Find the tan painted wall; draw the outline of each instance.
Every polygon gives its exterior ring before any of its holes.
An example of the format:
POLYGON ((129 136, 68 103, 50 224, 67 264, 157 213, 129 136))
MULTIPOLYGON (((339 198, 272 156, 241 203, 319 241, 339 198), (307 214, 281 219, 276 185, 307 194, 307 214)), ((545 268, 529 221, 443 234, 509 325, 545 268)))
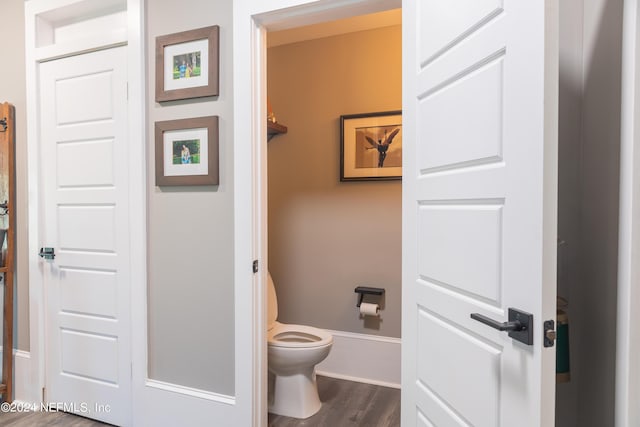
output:
POLYGON ((268 95, 278 121, 288 126, 289 132, 273 139, 268 145, 269 195, 269 266, 278 291, 280 322, 298 323, 336 330, 399 337, 401 312, 401 182, 339 182, 340 115, 401 109, 401 26, 388 27, 275 47, 268 50, 268 95), (380 322, 364 322, 357 311, 354 289, 358 284, 386 288, 385 303, 380 322))
POLYGON ((27 185, 26 108, 26 95, 24 21, 24 0, 3 0, 0 7, 0 38, 1 43, 0 58, 0 102, 10 102, 16 107, 16 179, 17 204, 16 239, 17 244, 16 263, 16 276, 14 346, 20 350, 29 351, 30 347, 29 342, 28 262, 27 201, 28 196, 27 185))
POLYGON ((226 1, 175 0, 155 0, 147 4, 148 65, 149 69, 148 94, 148 230, 149 378, 227 395, 234 393, 233 252, 233 161, 232 2, 226 1), (220 24, 220 97, 195 99, 159 104, 155 102, 155 36, 220 24), (155 187, 154 121, 219 115, 220 155, 220 186, 211 187, 155 187))

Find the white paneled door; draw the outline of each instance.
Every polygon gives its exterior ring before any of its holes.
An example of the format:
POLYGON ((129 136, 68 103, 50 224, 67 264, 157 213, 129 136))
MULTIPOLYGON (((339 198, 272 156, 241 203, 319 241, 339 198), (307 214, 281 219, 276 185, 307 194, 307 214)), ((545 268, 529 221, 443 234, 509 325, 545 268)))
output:
MULTIPOLYGON (((555 278, 557 187, 557 14, 551 1, 491 0, 403 0, 403 308, 403 341, 402 424, 408 426, 473 426, 477 427, 554 426, 555 348, 543 346, 544 321, 555 319, 555 278), (508 334, 470 317, 473 313, 500 324, 508 322, 510 307, 531 314, 534 320, 524 333, 532 332, 532 343, 519 342, 508 334)), ((524 328, 514 320, 508 327, 524 328)))
POLYGON ((128 191, 126 46, 46 62, 40 65, 41 130, 40 134, 41 164, 43 247, 50 248, 55 252, 55 259, 42 259, 46 307, 46 401, 62 410, 118 425, 129 425, 131 418, 131 372, 128 191))

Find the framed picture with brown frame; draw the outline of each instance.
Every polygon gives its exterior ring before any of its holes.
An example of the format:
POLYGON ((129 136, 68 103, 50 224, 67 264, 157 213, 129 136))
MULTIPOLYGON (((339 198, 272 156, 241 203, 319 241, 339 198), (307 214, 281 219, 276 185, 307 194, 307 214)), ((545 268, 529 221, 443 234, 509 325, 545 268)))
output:
POLYGON ((341 116, 341 144, 340 181, 361 181, 398 180, 402 179, 402 114, 400 110, 392 111, 347 115, 341 116))
POLYGON ((219 26, 212 26, 203 28, 156 37, 156 101, 160 102, 200 97, 215 96, 219 95, 219 26))
POLYGON ((219 160, 218 117, 214 116, 155 122, 155 150, 156 186, 219 185, 219 160))

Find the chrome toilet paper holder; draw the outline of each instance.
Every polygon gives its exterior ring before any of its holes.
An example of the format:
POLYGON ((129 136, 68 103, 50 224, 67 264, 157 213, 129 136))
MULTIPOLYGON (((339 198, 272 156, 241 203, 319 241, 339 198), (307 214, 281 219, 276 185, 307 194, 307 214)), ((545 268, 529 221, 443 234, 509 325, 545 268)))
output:
POLYGON ((363 302, 364 295, 374 295, 381 296, 385 293, 385 289, 384 288, 380 288, 363 286, 359 286, 355 288, 354 292, 359 294, 359 298, 358 300, 357 307, 360 307, 362 302, 363 302))

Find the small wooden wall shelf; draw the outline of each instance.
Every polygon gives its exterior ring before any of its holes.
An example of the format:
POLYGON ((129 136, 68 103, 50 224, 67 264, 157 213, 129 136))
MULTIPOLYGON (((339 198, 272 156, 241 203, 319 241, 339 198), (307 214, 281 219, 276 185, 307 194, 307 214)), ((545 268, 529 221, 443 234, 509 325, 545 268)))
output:
POLYGON ((288 129, 287 127, 283 125, 278 123, 274 123, 270 121, 267 121, 267 129, 268 141, 270 141, 274 136, 287 133, 288 129))
POLYGON ((15 234, 15 137, 15 110, 12 104, 4 103, 0 105, 0 203, 6 203, 6 213, 1 207, 0 228, 6 229, 6 253, 4 249, 4 237, 0 242, 0 251, 4 256, 0 257, 3 261, 0 265, 0 276, 4 291, 3 326, 2 382, 0 386, 0 393, 5 402, 13 402, 13 336, 14 278, 15 234))

